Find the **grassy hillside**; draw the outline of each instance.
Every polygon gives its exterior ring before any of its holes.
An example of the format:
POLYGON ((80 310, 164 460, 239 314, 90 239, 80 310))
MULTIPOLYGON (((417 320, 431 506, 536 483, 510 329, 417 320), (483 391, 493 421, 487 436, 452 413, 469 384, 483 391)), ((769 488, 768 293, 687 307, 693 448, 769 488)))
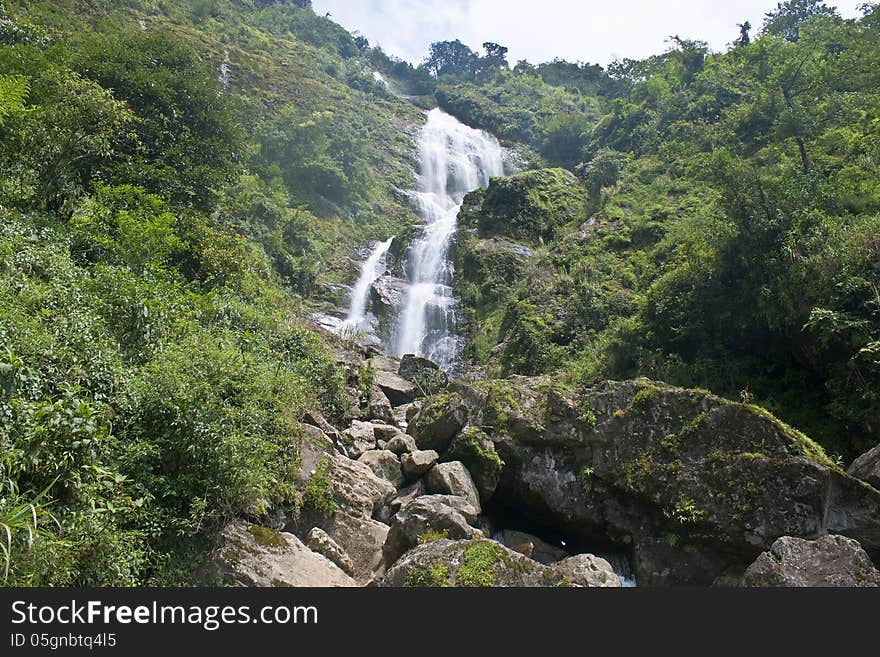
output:
POLYGON ((206 2, 84 2, 69 1, 0 3, 0 319, 0 522, 11 528, 11 541, 1 540, 0 579, 8 584, 113 585, 185 583, 216 528, 231 516, 261 517, 276 505, 297 506, 290 474, 298 467, 299 419, 310 408, 342 421, 347 408, 346 382, 324 342, 300 323, 310 304, 323 295, 323 284, 349 275, 347 261, 358 245, 406 229, 414 221, 403 189, 411 188, 413 133, 421 112, 377 84, 352 37, 338 26, 290 3, 206 2), (219 74, 228 52, 228 81, 219 74))

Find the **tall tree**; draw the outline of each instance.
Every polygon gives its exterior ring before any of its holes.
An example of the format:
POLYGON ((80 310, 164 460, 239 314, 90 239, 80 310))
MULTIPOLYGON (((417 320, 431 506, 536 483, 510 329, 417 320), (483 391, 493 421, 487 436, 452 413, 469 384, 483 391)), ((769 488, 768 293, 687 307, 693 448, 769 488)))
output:
POLYGON ((799 40, 801 25, 811 17, 817 15, 833 17, 839 16, 835 9, 826 5, 820 0, 788 0, 778 4, 776 10, 766 14, 763 29, 763 33, 781 36, 792 43, 799 40))
POLYGON ((436 77, 447 75, 459 76, 471 74, 479 59, 479 55, 458 39, 454 41, 435 42, 431 44, 429 55, 424 64, 429 71, 436 77))

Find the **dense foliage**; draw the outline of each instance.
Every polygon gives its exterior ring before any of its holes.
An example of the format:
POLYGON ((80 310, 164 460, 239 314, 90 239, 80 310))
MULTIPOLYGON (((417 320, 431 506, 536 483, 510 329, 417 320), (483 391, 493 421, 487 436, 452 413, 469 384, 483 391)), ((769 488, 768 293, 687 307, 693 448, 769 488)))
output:
MULTIPOLYGON (((313 213, 329 209, 316 202, 333 194, 313 171, 322 168, 341 176, 346 198, 332 197, 340 215, 357 207, 355 176, 329 159, 327 119, 294 119, 284 107, 276 118, 290 139, 270 139, 283 153, 260 153, 259 140, 274 124, 249 125, 242 117, 249 104, 244 94, 228 93, 188 40, 168 30, 140 29, 124 11, 149 8, 151 3, 124 3, 120 14, 89 5, 87 16, 101 22, 67 36, 65 21, 79 21, 72 3, 28 3, 13 14, 0 4, 0 356, 0 526, 5 583, 52 585, 126 585, 188 582, 201 553, 225 518, 241 514, 259 518, 281 503, 294 508, 300 501, 290 482, 299 466, 300 418, 312 408, 340 418, 345 409, 343 378, 322 340, 300 325, 301 295, 315 290, 322 224, 313 213), (276 174, 283 166, 293 177, 276 174)), ((366 148, 348 147, 352 170, 365 169, 366 148)), ((208 20, 197 11, 204 3, 192 3, 193 20, 208 20)), ((323 25, 309 10, 307 24, 323 25)))
POLYGON ((186 583, 215 530, 230 516, 262 517, 278 504, 321 508, 329 502, 290 483, 299 463, 300 418, 312 408, 342 420, 347 407, 343 377, 324 343, 299 321, 351 277, 351 253, 370 240, 411 234, 412 134, 422 107, 440 106, 472 125, 490 130, 518 152, 524 173, 499 180, 466 200, 456 252, 458 289, 467 317, 468 359, 492 376, 565 371, 574 384, 644 375, 761 404, 845 458, 880 440, 880 11, 867 5, 860 20, 844 20, 817 0, 788 0, 769 13, 759 36, 744 23, 726 53, 711 53, 705 43, 673 37, 669 51, 642 61, 621 60, 608 67, 562 61, 508 64, 504 45, 487 42, 481 55, 458 41, 435 43, 421 66, 399 61, 312 11, 308 0, 124 0, 0 1, 0 546, 3 580, 12 584, 111 585, 186 583))
MULTIPOLYGON (((880 85, 880 9, 867 5, 860 20, 844 20, 821 3, 792 0, 772 11, 759 38, 736 41, 726 53, 710 54, 703 43, 676 38, 669 52, 642 62, 617 62, 608 72, 619 83, 614 93, 596 96, 603 113, 595 122, 589 112, 561 113, 543 123, 546 157, 577 172, 589 195, 564 232, 522 261, 500 294, 498 277, 460 281, 469 312, 472 358, 503 373, 541 373, 567 366, 581 382, 644 375, 761 403, 847 458, 880 439, 880 361, 877 356, 880 333, 880 214, 880 85), (480 305, 487 294, 498 302, 480 305)), ((507 110, 483 92, 480 103, 483 116, 507 110)), ((465 259, 486 248, 479 239, 463 250, 465 259)), ((491 197, 478 196, 472 203, 491 208, 491 197)), ((505 234, 516 242, 516 230, 505 234)))

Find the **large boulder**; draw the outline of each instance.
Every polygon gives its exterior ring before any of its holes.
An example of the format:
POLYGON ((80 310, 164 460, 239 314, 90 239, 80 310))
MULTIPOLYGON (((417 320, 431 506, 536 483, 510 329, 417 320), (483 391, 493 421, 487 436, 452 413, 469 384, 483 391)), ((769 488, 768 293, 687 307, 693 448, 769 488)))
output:
POLYGON ((440 540, 425 543, 405 555, 381 580, 380 585, 386 587, 501 587, 621 586, 607 562, 587 554, 563 565, 546 566, 515 552, 496 542, 483 539, 464 541, 440 540))
POLYGON ((751 587, 880 587, 880 573, 857 542, 842 536, 827 535, 812 541, 789 537, 780 538, 748 568, 742 580, 742 586, 751 587))
POLYGON ((540 518, 558 534, 585 542, 610 542, 631 546, 637 578, 641 585, 710 585, 722 574, 741 572, 783 535, 814 539, 831 532, 857 539, 869 553, 880 551, 880 493, 842 472, 815 443, 761 409, 723 400, 705 392, 682 389, 648 381, 609 382, 590 390, 573 391, 548 378, 532 379, 514 377, 506 381, 450 384, 451 393, 462 400, 464 421, 488 434, 503 465, 493 502, 529 517, 540 518))
POLYGON ((455 539, 468 539, 483 536, 480 531, 469 525, 468 520, 449 500, 434 496, 423 496, 415 499, 408 503, 394 517, 383 549, 386 567, 392 565, 405 553, 427 539, 441 537, 455 539))
POLYGON ((373 450, 365 453, 357 460, 368 466, 376 476, 389 482, 397 489, 404 484, 405 480, 398 457, 393 452, 386 450, 373 450))
POLYGON ((320 520, 318 526, 349 556, 352 563, 352 575, 359 585, 365 585, 371 581, 381 569, 383 562, 383 550, 389 531, 389 526, 376 520, 350 514, 344 511, 338 511, 332 515, 320 520))
POLYGON ((386 443, 386 449, 401 457, 409 453, 416 452, 418 449, 414 439, 410 436, 401 433, 393 437, 386 443))
POLYGON ((346 447, 348 456, 353 459, 357 459, 365 452, 376 449, 376 440, 373 423, 356 420, 352 422, 351 426, 342 433, 342 439, 346 447))
POLYGON ((247 523, 239 520, 228 524, 221 533, 218 546, 199 570, 198 579, 208 585, 215 585, 219 582, 234 586, 255 587, 352 587, 357 585, 355 581, 332 561, 308 548, 294 535, 247 523))
POLYGON ((367 465, 341 456, 333 456, 330 462, 330 479, 329 486, 333 501, 340 509, 354 516, 371 518, 395 496, 396 492, 395 486, 389 482, 376 476, 367 465))
POLYGON ((454 438, 445 459, 449 461, 459 461, 463 463, 471 475, 479 493, 480 500, 484 503, 489 502, 494 494, 500 480, 500 476, 504 463, 495 448, 494 443, 490 436, 480 429, 475 427, 468 427, 454 438))
MULTIPOLYGON (((404 476, 410 481, 415 481, 432 469, 439 460, 439 455, 436 451, 430 450, 418 450, 411 453, 404 454, 401 461, 404 476)), ((441 491, 445 493, 450 491, 441 491)))
POLYGON ((475 485, 466 467, 460 462, 450 462, 437 465, 428 471, 424 478, 427 490, 431 493, 442 494, 463 497, 475 508, 480 512, 480 497, 475 485))
POLYGON ((422 388, 431 388, 423 391, 430 394, 438 392, 448 385, 448 376, 436 363, 427 359, 410 354, 402 356, 397 374, 405 379, 413 382, 422 388))
POLYGON ((371 391, 368 406, 370 419, 379 420, 386 422, 395 422, 392 404, 387 396, 379 386, 373 385, 371 391))
POLYGON ((382 370, 375 371, 374 381, 376 386, 382 391, 389 401, 393 408, 408 404, 414 401, 420 394, 415 384, 399 376, 395 373, 382 370))
POLYGON ((397 496, 388 503, 380 513, 377 519, 382 522, 390 525, 394 516, 405 506, 410 502, 418 497, 424 496, 426 492, 423 482, 419 481, 414 484, 400 490, 397 496))
POLYGON ((875 488, 880 489, 880 444, 878 446, 857 458, 851 465, 848 470, 848 474, 869 484, 875 488))
POLYGON ((386 274, 374 282, 370 288, 370 302, 369 307, 377 322, 377 333, 386 344, 393 338, 398 311, 403 305, 409 284, 405 280, 386 274))
POLYGON ((560 579, 566 581, 570 585, 591 588, 618 588, 622 586, 620 579, 606 560, 591 554, 582 554, 567 558, 561 561, 550 564, 550 570, 558 575, 560 579))
POLYGON ((422 405, 418 413, 413 419, 409 426, 408 431, 415 439, 420 450, 432 450, 442 453, 446 451, 453 439, 467 423, 467 410, 460 395, 454 393, 438 395, 422 405))
POLYGON ((540 538, 524 532, 513 530, 502 530, 497 537, 502 544, 539 562, 547 565, 561 561, 567 558, 570 554, 561 548, 549 544, 540 538))
POLYGON ((323 531, 351 559, 353 575, 359 584, 364 585, 373 579, 382 561, 382 550, 389 527, 375 519, 398 492, 391 482, 377 476, 368 465, 339 455, 325 456, 318 463, 305 487, 304 501, 300 513, 289 521, 287 529, 303 537, 308 536, 316 527, 323 531))

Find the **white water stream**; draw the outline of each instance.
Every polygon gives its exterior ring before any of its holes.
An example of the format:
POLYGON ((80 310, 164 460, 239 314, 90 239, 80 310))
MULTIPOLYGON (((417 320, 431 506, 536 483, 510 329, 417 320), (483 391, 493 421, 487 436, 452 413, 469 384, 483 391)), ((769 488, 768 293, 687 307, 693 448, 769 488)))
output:
POLYGON ((408 289, 399 317, 392 351, 397 355, 414 354, 431 359, 447 370, 452 368, 458 355, 459 340, 456 330, 455 303, 452 289, 454 269, 449 257, 449 248, 457 227, 457 216, 465 196, 469 192, 488 185, 490 178, 504 174, 503 151, 497 139, 487 133, 469 127, 438 109, 431 111, 419 138, 420 175, 417 196, 423 221, 420 233, 410 247, 406 265, 408 289))
POLYGON ((386 272, 386 258, 394 237, 373 246, 367 259, 362 265, 359 277, 352 289, 350 310, 346 319, 341 324, 340 332, 369 332, 370 328, 368 320, 367 309, 370 292, 370 286, 386 272))

